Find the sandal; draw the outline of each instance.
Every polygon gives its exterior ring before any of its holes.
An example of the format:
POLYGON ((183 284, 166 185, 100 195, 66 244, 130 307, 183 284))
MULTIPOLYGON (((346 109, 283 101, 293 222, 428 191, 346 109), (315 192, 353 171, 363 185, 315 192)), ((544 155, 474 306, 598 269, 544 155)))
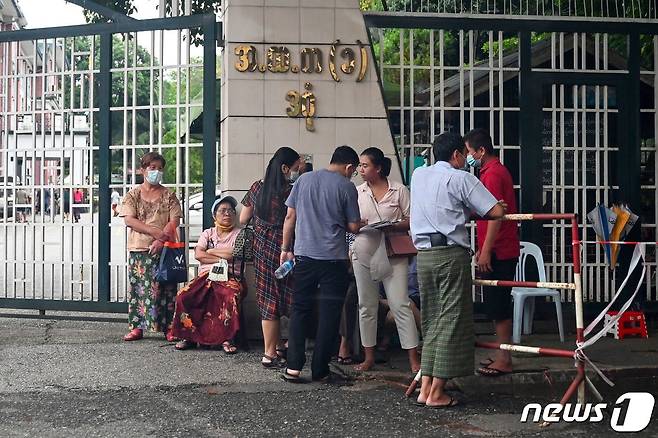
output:
POLYGON ((507 374, 511 374, 511 371, 504 371, 496 368, 488 367, 480 367, 482 368, 478 368, 476 372, 480 375, 486 377, 499 377, 507 374))
POLYGON ((437 405, 424 405, 432 409, 441 409, 453 407, 459 405, 459 403, 456 399, 451 396, 450 395, 450 400, 447 404, 437 405))
POLYGON ((186 350, 198 347, 196 343, 188 340, 182 340, 178 342, 177 342, 174 347, 178 350, 186 350))
POLYGON ((425 404, 427 403, 418 401, 416 398, 409 398, 409 403, 414 406, 424 407, 427 405, 425 404))
POLYGON ((226 341, 222 343, 222 348, 225 354, 232 355, 237 353, 238 352, 238 348, 230 341, 226 341))
POLYGON ((124 336, 123 339, 125 341, 134 341, 141 340, 143 337, 143 333, 142 329, 132 329, 129 333, 124 336))
POLYGON ((298 374, 292 374, 288 372, 288 368, 285 368, 281 374, 281 378, 285 381, 291 383, 307 383, 307 381, 301 378, 301 372, 298 374))
POLYGON ((266 354, 263 354, 263 356, 261 360, 261 365, 266 368, 270 369, 275 368, 280 368, 280 363, 278 357, 279 356, 270 356, 266 354), (267 360, 270 362, 265 362, 265 360, 267 360))
POLYGON ((487 358, 479 362, 480 365, 484 367, 487 367, 493 363, 495 361, 490 357, 487 358))
POLYGON ((352 358, 351 356, 347 356, 343 357, 342 356, 338 356, 337 359, 337 363, 340 365, 353 365, 355 362, 352 358))

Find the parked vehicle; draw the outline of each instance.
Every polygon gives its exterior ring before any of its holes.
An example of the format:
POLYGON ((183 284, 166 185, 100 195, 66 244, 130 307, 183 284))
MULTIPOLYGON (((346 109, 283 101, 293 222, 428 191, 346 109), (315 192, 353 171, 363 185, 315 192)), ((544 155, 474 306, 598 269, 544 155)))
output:
MULTIPOLYGON (((187 231, 189 238, 190 246, 195 246, 203 230, 203 193, 201 192, 189 197, 186 203, 184 199, 182 205, 184 213, 186 209, 189 213, 189 218, 187 222, 187 231)), ((215 200, 221 196, 221 191, 217 189, 215 200)))

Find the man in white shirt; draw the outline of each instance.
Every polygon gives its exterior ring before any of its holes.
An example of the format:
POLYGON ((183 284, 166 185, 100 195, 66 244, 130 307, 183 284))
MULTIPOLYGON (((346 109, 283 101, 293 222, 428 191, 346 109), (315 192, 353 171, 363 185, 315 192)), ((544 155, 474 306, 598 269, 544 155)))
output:
POLYGON ((421 361, 422 384, 417 403, 436 408, 454 406, 458 402, 443 391, 448 379, 473 374, 474 346, 475 339, 473 326, 472 301, 471 252, 466 225, 472 214, 493 219, 501 218, 505 213, 505 206, 497 201, 475 176, 465 171, 467 150, 463 138, 456 133, 443 133, 436 138, 433 145, 433 152, 436 163, 432 166, 416 169, 411 179, 411 233, 416 247, 419 251, 417 260, 418 278, 421 296, 421 315, 424 344, 421 361))

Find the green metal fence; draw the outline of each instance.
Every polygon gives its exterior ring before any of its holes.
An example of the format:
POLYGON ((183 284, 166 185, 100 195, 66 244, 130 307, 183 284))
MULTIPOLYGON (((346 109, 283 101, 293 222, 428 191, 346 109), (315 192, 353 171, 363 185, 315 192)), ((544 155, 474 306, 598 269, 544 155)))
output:
POLYGON ((168 160, 164 184, 176 192, 184 207, 183 229, 188 242, 210 223, 200 212, 208 211, 215 197, 217 173, 216 45, 221 28, 213 15, 196 15, 171 18, 16 31, 0 33, 0 303, 0 307, 51 310, 125 312, 127 283, 126 230, 122 220, 114 215, 111 204, 113 191, 122 196, 139 181, 139 156, 148 150, 159 150, 168 160), (204 32, 203 47, 190 46, 190 32, 204 32))

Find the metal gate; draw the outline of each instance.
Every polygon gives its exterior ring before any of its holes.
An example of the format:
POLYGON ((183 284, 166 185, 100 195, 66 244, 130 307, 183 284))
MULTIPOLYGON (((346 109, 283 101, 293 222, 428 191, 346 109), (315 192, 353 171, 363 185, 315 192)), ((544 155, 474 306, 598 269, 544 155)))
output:
POLYGON ((127 271, 126 230, 122 220, 114 215, 111 204, 114 191, 121 197, 139 181, 139 156, 150 150, 158 150, 167 160, 164 185, 175 191, 184 208, 183 228, 188 242, 211 220, 203 215, 214 201, 217 179, 216 43, 219 27, 213 14, 170 18, 7 32, 0 33, 0 307, 85 311, 125 312, 126 308, 127 271), (204 44, 199 50, 190 45, 191 37, 202 33, 204 44))
MULTIPOLYGON (((619 17, 609 21, 596 17, 537 17, 558 14, 545 9, 515 11, 486 13, 472 7, 485 2, 463 2, 462 9, 471 5, 471 10, 441 10, 442 2, 401 3, 412 7, 396 11, 365 13, 391 128, 407 180, 415 168, 431 163, 431 141, 444 130, 464 133, 476 127, 488 129, 502 161, 512 173, 521 212, 577 212, 588 239, 595 235, 585 216, 596 204, 624 200, 643 218, 634 240, 657 241, 656 136, 658 98, 656 61, 658 54, 655 8, 648 9, 650 15, 619 17), (439 5, 437 10, 426 5, 439 5)), ((522 226, 522 239, 543 243, 546 266, 555 282, 570 278, 570 237, 557 222, 542 226, 522 226)), ((585 299, 591 302, 605 303, 614 291, 615 279, 600 248, 588 248, 583 260, 587 274, 584 280, 585 299)), ((643 295, 649 300, 658 300, 655 251, 647 250, 648 272, 643 295)), ((508 2, 522 6, 527 2, 508 2)), ((569 292, 562 298, 572 300, 569 292)))

